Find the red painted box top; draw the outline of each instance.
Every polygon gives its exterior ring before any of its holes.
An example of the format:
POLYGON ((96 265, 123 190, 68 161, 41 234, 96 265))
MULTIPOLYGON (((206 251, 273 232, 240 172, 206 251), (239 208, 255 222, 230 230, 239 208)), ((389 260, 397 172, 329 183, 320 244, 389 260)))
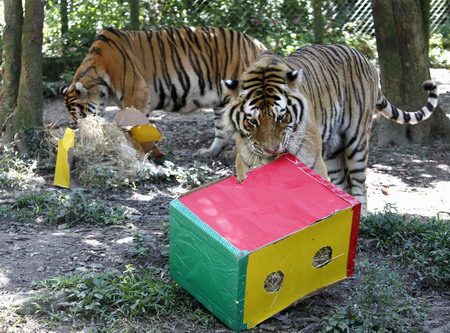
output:
POLYGON ((190 193, 179 199, 187 208, 229 242, 241 251, 245 250, 251 252, 261 247, 281 239, 337 212, 359 204, 357 200, 318 175, 291 154, 287 154, 277 160, 255 169, 247 174, 247 178, 240 184, 235 177, 230 177, 206 187, 190 193))

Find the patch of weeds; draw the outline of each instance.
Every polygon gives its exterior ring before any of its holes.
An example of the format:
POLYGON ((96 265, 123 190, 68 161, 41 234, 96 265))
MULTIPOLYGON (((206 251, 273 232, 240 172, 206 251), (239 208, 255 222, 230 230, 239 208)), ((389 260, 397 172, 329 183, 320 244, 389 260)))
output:
POLYGON ((376 265, 366 261, 361 261, 358 266, 359 271, 356 277, 358 280, 358 284, 350 293, 350 297, 347 304, 339 305, 335 313, 324 319, 322 332, 424 332, 425 311, 426 307, 418 300, 408 295, 402 280, 401 276, 385 264, 376 265))
POLYGON ((136 178, 138 182, 147 180, 156 181, 164 181, 169 179, 177 175, 178 170, 174 163, 163 158, 154 159, 150 157, 148 163, 145 164, 145 168, 139 172, 136 178))
POLYGON ((30 182, 35 176, 34 170, 36 170, 37 162, 26 157, 19 156, 17 152, 10 148, 5 147, 1 156, 0 165, 0 187, 4 188, 15 189, 19 189, 27 187, 30 182))
POLYGON ((391 258, 401 267, 417 277, 422 281, 424 286, 430 285, 436 287, 445 287, 450 285, 450 221, 437 218, 429 218, 423 221, 417 218, 411 218, 388 211, 381 214, 373 214, 363 219, 360 228, 360 236, 368 240, 371 247, 386 257, 391 258))
POLYGON ((91 167, 90 173, 95 175, 95 177, 89 176, 87 180, 82 181, 84 185, 90 188, 102 191, 118 191, 125 187, 135 187, 139 183, 147 181, 157 182, 158 181, 165 181, 172 178, 178 174, 177 169, 173 163, 169 161, 163 161, 162 164, 157 164, 152 161, 144 161, 139 168, 140 170, 129 178, 119 174, 113 170, 107 165, 96 165, 91 167))
POLYGON ((109 206, 104 202, 86 195, 79 191, 66 194, 53 193, 25 194, 17 197, 14 204, 11 207, 11 214, 18 219, 26 223, 31 223, 37 220, 52 225, 62 225, 69 227, 80 224, 85 224, 98 226, 102 226, 116 224, 122 224, 126 222, 126 211, 120 207, 113 207, 109 206))
POLYGON ((132 246, 129 250, 130 254, 134 257, 137 258, 141 258, 146 256, 150 254, 150 249, 155 247, 154 241, 155 243, 155 241, 153 237, 148 236, 141 232, 137 232, 132 235, 133 239, 132 244, 132 246))
POLYGON ((130 178, 125 177, 117 172, 107 165, 93 165, 89 167, 89 172, 85 172, 82 174, 78 174, 78 181, 84 186, 94 189, 104 191, 117 191, 124 187, 133 187, 135 180, 130 178))
POLYGON ((154 318, 165 320, 174 317, 179 318, 183 316, 210 326, 215 320, 211 315, 201 310, 198 303, 176 284, 167 277, 162 270, 154 268, 144 270, 136 269, 131 265, 127 265, 123 273, 111 270, 102 273, 94 272, 58 277, 38 282, 47 292, 35 300, 37 304, 47 304, 39 307, 40 313, 46 314, 55 320, 72 323, 78 326, 93 320, 98 320, 107 324, 110 329, 127 322, 145 321, 154 318), (52 305, 52 295, 56 293, 65 295, 63 301, 59 300, 59 305, 52 305))
POLYGON ((217 175, 215 173, 213 169, 206 164, 198 161, 194 161, 194 166, 187 168, 179 168, 177 173, 176 178, 184 187, 189 188, 193 188, 205 183, 213 181, 217 179, 217 175))
POLYGON ((53 171, 55 166, 56 161, 57 147, 57 142, 56 133, 63 130, 55 131, 51 132, 51 131, 39 128, 30 128, 24 132, 27 145, 30 153, 29 154, 32 159, 39 161, 38 168, 41 170, 49 170, 53 171))

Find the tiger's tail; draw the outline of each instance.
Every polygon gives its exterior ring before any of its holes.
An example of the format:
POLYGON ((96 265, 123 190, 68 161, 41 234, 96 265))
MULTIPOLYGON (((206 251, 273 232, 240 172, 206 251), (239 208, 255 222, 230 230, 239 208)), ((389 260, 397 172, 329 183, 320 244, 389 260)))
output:
POLYGON ((428 99, 426 104, 421 110, 413 112, 407 112, 399 109, 390 103, 382 94, 380 89, 379 96, 376 105, 376 109, 382 113, 385 117, 391 120, 401 124, 416 124, 425 120, 430 117, 434 109, 437 105, 438 99, 437 87, 435 83, 431 81, 425 81, 422 86, 424 90, 428 91, 428 99))

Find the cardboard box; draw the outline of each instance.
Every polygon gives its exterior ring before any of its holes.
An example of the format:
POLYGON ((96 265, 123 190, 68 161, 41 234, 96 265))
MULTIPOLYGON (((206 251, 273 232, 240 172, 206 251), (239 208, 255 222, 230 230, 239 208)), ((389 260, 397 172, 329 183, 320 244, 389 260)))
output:
POLYGON ((294 303, 353 275, 361 204, 352 197, 312 171, 292 155, 288 154, 249 173, 247 178, 240 184, 234 176, 190 192, 170 203, 170 271, 172 278, 196 298, 230 328, 236 331, 251 328, 294 303))

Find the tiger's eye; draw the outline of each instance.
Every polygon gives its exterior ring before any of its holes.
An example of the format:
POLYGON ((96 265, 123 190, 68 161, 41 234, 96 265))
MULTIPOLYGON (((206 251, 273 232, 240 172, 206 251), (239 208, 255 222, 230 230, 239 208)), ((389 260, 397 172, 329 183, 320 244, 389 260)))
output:
POLYGON ((278 123, 280 123, 286 118, 286 114, 282 114, 284 115, 278 115, 276 119, 277 124, 278 123))
POLYGON ((257 120, 252 118, 248 119, 248 121, 251 125, 256 127, 258 124, 257 120))

